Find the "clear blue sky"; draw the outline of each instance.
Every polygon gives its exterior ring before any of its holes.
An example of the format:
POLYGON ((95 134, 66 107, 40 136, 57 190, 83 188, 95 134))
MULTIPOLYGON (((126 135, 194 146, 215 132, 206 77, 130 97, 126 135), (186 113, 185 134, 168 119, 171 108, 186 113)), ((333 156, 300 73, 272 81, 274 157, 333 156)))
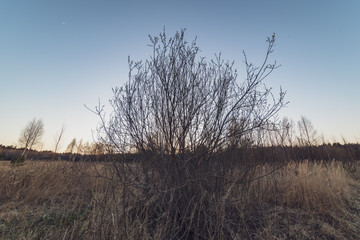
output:
POLYGON ((45 124, 44 149, 53 149, 54 137, 64 122, 66 126, 64 145, 68 144, 72 138, 92 140, 92 130, 96 129, 98 118, 83 106, 94 107, 99 101, 106 104, 112 95, 112 87, 122 85, 127 79, 128 70, 127 57, 139 60, 148 58, 152 52, 148 45, 148 34, 157 35, 165 25, 168 36, 183 28, 187 28, 187 37, 190 41, 197 35, 202 56, 209 58, 221 51, 224 58, 235 61, 240 73, 239 80, 244 79, 242 50, 246 51, 250 60, 259 65, 266 48, 265 38, 275 32, 277 37, 277 44, 272 59, 283 65, 265 81, 276 90, 281 85, 287 92, 287 99, 290 103, 280 114, 296 121, 303 115, 310 119, 316 129, 330 139, 343 136, 352 141, 360 139, 360 5, 360 1, 309 1, 282 0, 244 1, 124 1, 64 0, 60 1, 38 0, 5 0, 0 3, 0 144, 16 145, 21 130, 34 117, 41 118, 45 124))

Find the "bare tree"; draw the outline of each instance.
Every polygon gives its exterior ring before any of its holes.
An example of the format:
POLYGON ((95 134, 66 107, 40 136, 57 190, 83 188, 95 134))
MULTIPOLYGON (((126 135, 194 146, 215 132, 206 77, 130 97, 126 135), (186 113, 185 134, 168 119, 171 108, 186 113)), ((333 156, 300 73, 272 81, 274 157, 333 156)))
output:
POLYGON ((172 202, 179 208, 172 214, 180 214, 183 219, 188 219, 186 210, 189 203, 196 201, 192 198, 195 193, 206 192, 220 197, 225 191, 225 174, 232 166, 226 163, 227 159, 221 159, 218 155, 228 147, 229 139, 238 140, 245 139, 257 130, 267 126, 283 106, 285 93, 281 89, 278 98, 274 97, 271 90, 264 85, 263 81, 279 65, 275 63, 268 63, 269 57, 273 51, 275 35, 267 39, 268 44, 263 62, 258 68, 249 62, 244 51, 246 74, 244 82, 237 81, 237 72, 234 68, 234 62, 224 61, 220 54, 210 61, 198 56, 199 50, 195 40, 189 43, 185 39, 185 30, 182 30, 169 39, 164 32, 157 37, 150 36, 150 44, 152 52, 150 59, 143 62, 135 62, 129 59, 129 81, 122 87, 113 88, 114 97, 110 102, 113 109, 111 116, 105 116, 104 108, 100 105, 93 111, 100 116, 101 123, 98 128, 99 140, 114 147, 119 153, 136 153, 140 160, 142 172, 135 171, 132 164, 123 164, 121 178, 124 185, 124 195, 127 185, 138 186, 143 190, 144 196, 154 192, 160 192, 164 194, 162 198, 172 202), (153 176, 162 176, 160 179, 153 176))
POLYGON ((75 137, 69 144, 67 147, 66 152, 71 153, 81 154, 85 154, 86 147, 87 149, 89 145, 88 141, 84 146, 82 139, 78 140, 77 141, 75 137))
POLYGON ((91 154, 91 143, 90 145, 89 141, 86 141, 82 146, 82 153, 85 155, 91 154))
POLYGON ((35 117, 33 120, 29 122, 25 128, 23 129, 19 138, 19 142, 20 146, 24 148, 24 151, 22 152, 22 156, 26 158, 26 152, 28 149, 32 149, 36 144, 38 144, 44 132, 44 125, 41 119, 37 120, 35 117))
POLYGON ((66 149, 66 153, 67 152, 72 154, 74 150, 74 147, 75 149, 77 142, 75 137, 73 140, 72 138, 72 140, 69 144, 66 149))
POLYGON ((273 131, 269 131, 267 136, 270 143, 270 146, 293 146, 294 142, 294 134, 295 136, 294 128, 294 124, 292 120, 290 120, 286 117, 284 117, 277 125, 273 126, 273 131))
POLYGON ((84 140, 80 139, 75 146, 76 148, 76 153, 79 154, 84 154, 84 146, 83 141, 84 140))
POLYGON ((54 160, 56 154, 60 147, 61 149, 62 145, 62 142, 64 133, 66 128, 65 129, 65 124, 63 124, 61 129, 59 133, 57 133, 57 136, 56 134, 54 141, 55 139, 55 145, 54 149, 53 160, 54 160))
POLYGON ((294 130, 295 125, 293 121, 294 120, 290 120, 287 118, 285 116, 281 122, 281 129, 279 133, 279 134, 281 138, 281 145, 290 146, 291 148, 294 144, 295 140, 294 141, 295 135, 295 128, 294 130))
POLYGON ((301 147, 302 146, 312 146, 317 144, 318 143, 318 139, 317 132, 314 128, 310 120, 303 116, 302 116, 300 121, 298 121, 298 125, 299 133, 298 141, 301 147))

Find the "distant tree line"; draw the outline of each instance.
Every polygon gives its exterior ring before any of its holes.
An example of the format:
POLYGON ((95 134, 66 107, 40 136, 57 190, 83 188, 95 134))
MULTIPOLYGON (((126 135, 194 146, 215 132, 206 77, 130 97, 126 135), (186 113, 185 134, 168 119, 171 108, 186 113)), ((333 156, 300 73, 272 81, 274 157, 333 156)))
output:
MULTIPOLYGON (((70 161, 104 161, 108 160, 110 155, 104 154, 88 154, 72 153, 66 152, 68 153, 55 153, 52 151, 47 151, 27 150, 27 160, 40 160, 51 161, 51 160, 55 161, 59 160, 70 161)), ((7 160, 12 161, 16 160, 21 156, 24 149, 22 148, 18 148, 11 146, 6 146, 0 145, 0 160, 7 160)))
MULTIPOLYGON (((344 143, 342 144, 337 142, 335 143, 325 143, 320 145, 306 146, 283 146, 279 145, 273 146, 258 146, 254 147, 233 149, 228 151, 223 151, 221 154, 225 155, 230 154, 237 157, 240 161, 241 158, 246 159, 249 155, 258 162, 273 162, 286 161, 317 160, 330 161, 334 159, 345 162, 350 162, 360 160, 360 144, 356 143, 344 143)), ((46 151, 28 150, 28 160, 47 160, 82 161, 105 161, 134 160, 138 159, 137 154, 103 153, 89 153, 85 154, 65 152, 66 153, 55 153, 51 151, 46 151)), ((23 148, 17 148, 13 146, 8 146, 0 145, 0 160, 7 160, 9 161, 18 159, 24 150, 23 148)))

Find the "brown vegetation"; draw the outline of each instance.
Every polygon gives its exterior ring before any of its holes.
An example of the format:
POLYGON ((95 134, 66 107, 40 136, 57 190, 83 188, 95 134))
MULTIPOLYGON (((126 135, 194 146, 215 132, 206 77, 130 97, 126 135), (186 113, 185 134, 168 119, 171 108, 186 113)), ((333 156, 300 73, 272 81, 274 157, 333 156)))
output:
MULTIPOLYGON (((122 187, 114 165, 107 163, 88 163, 28 161, 21 167, 11 167, 10 162, 0 162, 0 239, 164 239, 167 229, 175 229, 183 224, 181 235, 183 239, 202 239, 206 236, 213 239, 357 239, 360 235, 360 228, 357 224, 360 220, 360 204, 359 185, 343 167, 342 162, 290 162, 276 169, 268 163, 251 168, 252 174, 245 174, 239 169, 234 170, 226 192, 219 196, 209 195, 205 192, 195 193, 193 199, 200 194, 197 202, 188 205, 191 219, 167 219, 172 208, 169 204, 173 202, 158 198, 165 195, 155 193, 149 198, 140 200, 134 196, 130 196, 123 203, 122 187), (203 217, 198 216, 198 213, 207 214, 203 217), (195 236, 196 232, 204 235, 195 236)), ((137 191, 131 191, 136 195, 137 191)))

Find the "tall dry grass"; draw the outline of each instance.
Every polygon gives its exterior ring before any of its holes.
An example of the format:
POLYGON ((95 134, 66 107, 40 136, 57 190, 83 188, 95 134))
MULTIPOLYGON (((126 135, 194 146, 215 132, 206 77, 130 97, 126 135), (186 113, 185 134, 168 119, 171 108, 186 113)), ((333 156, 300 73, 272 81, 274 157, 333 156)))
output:
POLYGON ((267 164, 258 167, 256 172, 259 178, 252 182, 250 192, 256 193, 257 204, 266 206, 262 213, 259 217, 263 219, 262 230, 258 229, 257 238, 270 239, 358 239, 360 235, 359 215, 360 205, 359 185, 357 181, 351 177, 344 167, 343 163, 335 161, 327 162, 320 161, 316 162, 303 161, 301 162, 291 162, 287 164, 282 168, 269 175, 265 174, 270 171, 267 164))
POLYGON ((184 239, 358 239, 360 235, 360 196, 358 183, 349 175, 340 162, 291 162, 277 167, 267 164, 258 165, 246 171, 235 169, 227 176, 229 181, 220 196, 215 196, 205 192, 194 192, 190 202, 186 205, 187 219, 174 219, 172 204, 177 204, 174 194, 165 195, 154 192, 146 199, 129 187, 124 190, 122 182, 122 176, 118 175, 111 164, 99 163, 48 162, 28 161, 22 166, 13 168, 9 162, 0 162, 0 239, 165 239, 170 229, 184 239), (168 195, 169 199, 161 198, 168 195))
POLYGON ((92 195, 93 191, 101 193, 109 183, 102 178, 99 178, 99 174, 95 165, 87 163, 53 162, 37 162, 27 161, 23 166, 17 167, 12 167, 10 162, 0 162, 0 204, 1 208, 0 215, 0 236, 4 239, 52 239, 60 239, 69 234, 71 229, 76 230, 77 233, 72 232, 74 239, 76 235, 83 234, 75 227, 81 222, 88 218, 89 207, 92 202, 92 195))

